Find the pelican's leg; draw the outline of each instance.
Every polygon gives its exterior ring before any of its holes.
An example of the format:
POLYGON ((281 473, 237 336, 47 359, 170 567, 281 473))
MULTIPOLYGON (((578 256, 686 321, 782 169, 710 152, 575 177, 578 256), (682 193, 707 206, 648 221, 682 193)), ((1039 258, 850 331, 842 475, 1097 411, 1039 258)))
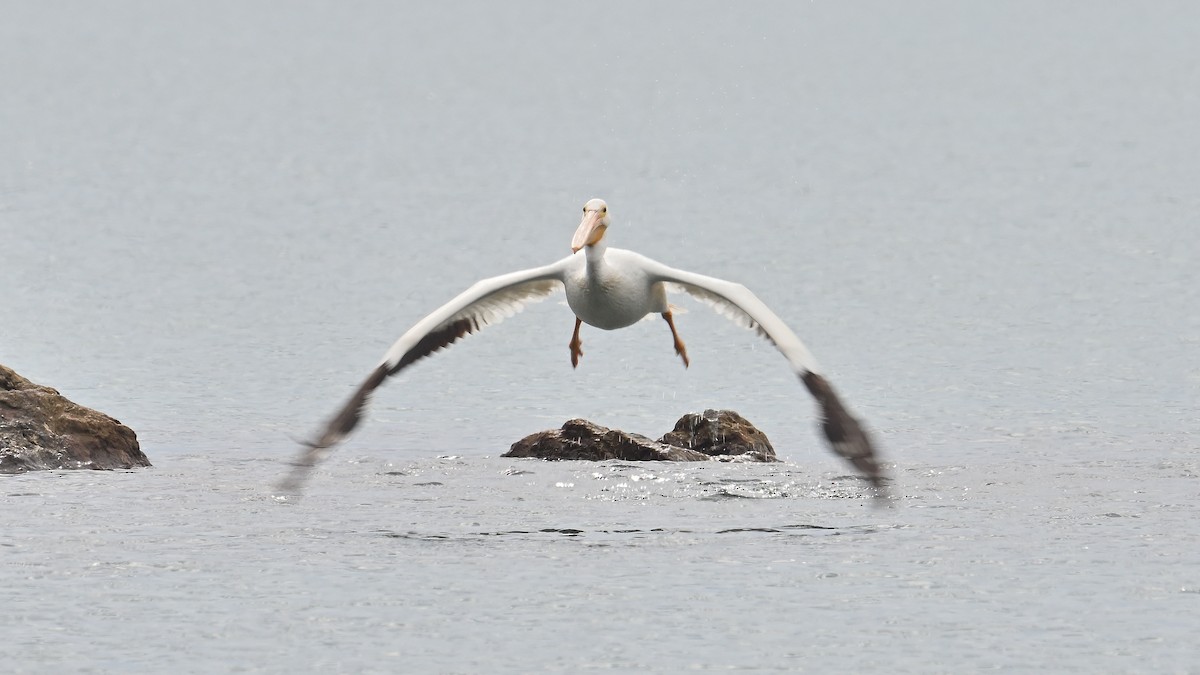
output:
POLYGON ((569 344, 571 352, 571 360, 573 368, 577 367, 579 360, 583 353, 580 345, 582 345, 579 334, 582 322, 579 318, 576 318, 573 336, 569 344))
POLYGON ((676 352, 682 359, 686 369, 689 365, 689 361, 684 343, 681 339, 674 324, 672 314, 669 310, 661 315, 666 320, 671 330, 674 341, 674 347, 676 352))

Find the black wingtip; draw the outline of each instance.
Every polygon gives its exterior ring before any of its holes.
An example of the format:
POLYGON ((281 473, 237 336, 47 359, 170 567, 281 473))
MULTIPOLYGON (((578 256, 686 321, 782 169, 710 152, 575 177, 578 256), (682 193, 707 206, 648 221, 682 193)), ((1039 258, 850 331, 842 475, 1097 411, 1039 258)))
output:
POLYGON ((822 375, 809 371, 801 376, 802 381, 821 407, 822 430, 833 451, 848 461, 873 487, 877 497, 887 499, 887 480, 870 437, 859 421, 848 412, 832 386, 822 375))
POLYGON ((343 407, 326 425, 320 436, 315 440, 304 440, 298 441, 303 449, 298 458, 291 463, 292 468, 286 477, 277 484, 277 489, 282 493, 288 495, 299 495, 312 469, 328 455, 332 448, 342 441, 360 422, 363 412, 372 392, 385 380, 389 373, 388 366, 384 364, 377 367, 355 392, 343 407))
POLYGON ((291 469, 285 477, 276 484, 276 491, 279 496, 290 497, 299 497, 313 467, 320 461, 328 446, 322 446, 319 442, 310 440, 296 440, 304 449, 296 461, 290 462, 291 469))

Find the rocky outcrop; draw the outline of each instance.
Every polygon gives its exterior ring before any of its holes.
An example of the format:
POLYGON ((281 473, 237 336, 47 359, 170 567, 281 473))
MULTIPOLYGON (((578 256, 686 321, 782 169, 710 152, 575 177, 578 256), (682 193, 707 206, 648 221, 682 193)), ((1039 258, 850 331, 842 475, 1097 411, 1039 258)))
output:
POLYGON ((664 444, 640 435, 607 428, 582 419, 573 419, 568 421, 559 429, 537 432, 514 443, 504 457, 529 457, 558 460, 581 460, 598 461, 615 459, 629 461, 695 461, 709 459, 703 453, 664 444))
POLYGON ((111 469, 150 466, 148 458, 143 454, 133 431, 107 415, 71 402, 54 389, 33 383, 0 364, 0 473, 18 473, 33 470, 56 469, 111 469))
POLYGON ((675 446, 696 450, 710 456, 744 456, 743 459, 766 462, 778 461, 774 450, 767 436, 734 410, 708 410, 701 413, 688 413, 678 420, 673 431, 669 432, 661 438, 660 442, 675 446))
POLYGON ((735 412, 706 410, 703 414, 692 413, 680 419, 674 429, 657 442, 640 435, 607 428, 582 419, 570 419, 559 429, 537 432, 518 441, 502 457, 531 457, 555 460, 694 461, 713 460, 776 461, 774 451, 764 434, 735 412))

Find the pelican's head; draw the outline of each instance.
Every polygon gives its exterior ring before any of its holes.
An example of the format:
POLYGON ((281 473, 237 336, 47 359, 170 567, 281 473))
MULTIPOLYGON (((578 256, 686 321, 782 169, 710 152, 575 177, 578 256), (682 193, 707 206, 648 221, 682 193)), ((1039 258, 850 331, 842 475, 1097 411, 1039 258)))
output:
POLYGON ((583 218, 572 239, 571 246, 573 252, 577 252, 585 246, 592 246, 600 242, 603 238, 610 221, 608 215, 606 202, 598 198, 593 198, 586 202, 583 208, 583 218))

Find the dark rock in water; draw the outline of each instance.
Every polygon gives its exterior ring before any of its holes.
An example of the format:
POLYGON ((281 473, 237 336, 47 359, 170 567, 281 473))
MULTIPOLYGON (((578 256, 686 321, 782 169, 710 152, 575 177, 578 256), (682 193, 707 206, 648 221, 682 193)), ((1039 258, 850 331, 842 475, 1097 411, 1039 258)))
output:
POLYGON ((629 461, 697 461, 710 459, 707 455, 689 449, 667 445, 639 435, 606 428, 582 419, 572 419, 563 424, 561 429, 538 432, 517 441, 503 457, 531 457, 555 460, 583 460, 598 461, 615 459, 629 461))
POLYGON ((662 437, 659 442, 699 451, 711 456, 736 456, 740 459, 765 462, 777 461, 774 449, 766 435, 738 413, 731 410, 715 410, 709 409, 701 413, 689 413, 678 420, 673 430, 662 437))
POLYGON ((556 460, 579 460, 598 461, 614 459, 629 461, 701 461, 710 459, 759 461, 764 462, 776 461, 774 450, 764 434, 735 412, 706 410, 703 414, 690 413, 677 422, 674 430, 658 441, 636 434, 606 428, 582 419, 570 419, 560 429, 537 432, 514 443, 504 457, 531 457, 556 460))
POLYGON ((71 402, 52 388, 35 384, 0 364, 0 473, 17 473, 33 470, 58 469, 113 469, 152 465, 141 451, 134 432, 111 417, 71 402))

